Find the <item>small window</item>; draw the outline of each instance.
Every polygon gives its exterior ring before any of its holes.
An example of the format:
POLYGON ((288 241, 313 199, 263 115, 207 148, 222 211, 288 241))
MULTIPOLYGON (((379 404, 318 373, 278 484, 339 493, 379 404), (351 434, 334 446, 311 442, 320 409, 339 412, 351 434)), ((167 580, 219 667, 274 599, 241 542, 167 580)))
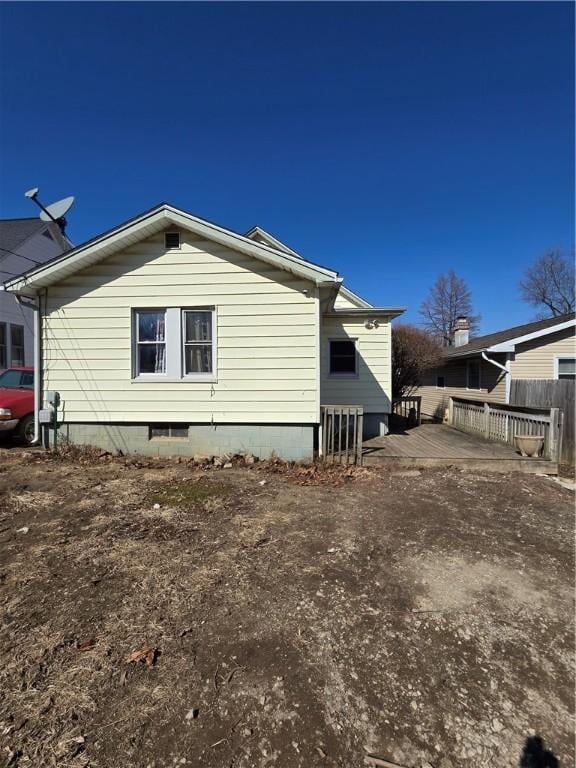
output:
POLYGON ((357 372, 357 363, 356 344, 355 340, 330 340, 330 375, 355 375, 357 372))
POLYGON ((437 376, 436 381, 436 387, 439 388, 445 388, 445 376, 437 376))
POLYGON ((171 250, 180 249, 181 245, 180 240, 180 232, 165 232, 165 246, 166 250, 171 250))
POLYGON ((155 424, 150 427, 150 439, 188 439, 188 425, 170 424, 155 424))
POLYGON ((6 327, 6 323, 2 322, 4 323, 0 323, 0 369, 5 369, 7 366, 7 350, 6 346, 7 340, 6 327))
POLYGON ((10 324, 10 332, 11 350, 10 357, 12 366, 24 366, 24 326, 10 324))
POLYGON ((213 350, 213 310, 200 310, 195 309, 191 310, 184 310, 182 314, 183 320, 183 341, 184 375, 193 375, 212 374, 214 369, 213 350))
POLYGON ((22 372, 20 386, 23 388, 32 389, 34 384, 34 376, 33 372, 22 372))
POLYGON ((166 374, 166 346, 165 323, 165 310, 154 310, 152 311, 139 311, 135 313, 136 337, 136 350, 135 371, 136 375, 166 374))
POLYGON ((480 364, 478 361, 474 361, 470 360, 467 364, 467 389, 472 390, 478 390, 481 388, 480 375, 480 364))
POLYGON ((557 363, 557 378, 560 380, 566 379, 567 380, 576 380, 576 358, 567 358, 558 358, 557 363))

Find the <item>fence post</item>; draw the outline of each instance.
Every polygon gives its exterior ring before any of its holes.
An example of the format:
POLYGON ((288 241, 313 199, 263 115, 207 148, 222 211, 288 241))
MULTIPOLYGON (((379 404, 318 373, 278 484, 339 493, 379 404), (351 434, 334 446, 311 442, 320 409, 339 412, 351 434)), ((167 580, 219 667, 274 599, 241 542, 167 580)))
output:
POLYGON ((448 423, 449 425, 453 425, 454 421, 454 402, 452 397, 450 396, 448 400, 448 423))
POLYGON ((484 405, 484 435, 487 440, 490 434, 490 408, 489 404, 485 402, 484 405))
POLYGON ((363 408, 360 413, 356 412, 357 414, 356 418, 357 420, 357 450, 356 461, 357 465, 362 465, 363 447, 363 408))
POLYGON ((562 411, 558 408, 550 408, 550 452, 549 459, 558 463, 560 462, 562 434, 562 411))

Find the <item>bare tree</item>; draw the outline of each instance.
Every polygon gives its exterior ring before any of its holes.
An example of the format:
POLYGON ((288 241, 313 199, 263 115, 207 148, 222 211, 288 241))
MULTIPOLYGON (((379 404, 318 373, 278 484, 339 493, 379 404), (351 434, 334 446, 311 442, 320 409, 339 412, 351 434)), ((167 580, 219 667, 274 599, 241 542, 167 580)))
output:
POLYGON ((419 312, 423 320, 422 324, 427 331, 435 337, 442 346, 450 346, 453 342, 453 330, 458 317, 467 317, 470 327, 471 335, 479 329, 480 315, 473 315, 471 293, 465 281, 456 275, 452 269, 445 274, 441 274, 437 279, 426 298, 422 303, 419 312))
POLYGON ((420 385, 423 373, 440 362, 442 353, 440 345, 426 332, 412 325, 399 324, 392 327, 392 391, 394 397, 405 397, 410 395, 414 389, 420 385))
POLYGON ((542 317, 551 317, 565 314, 574 311, 576 302, 575 293, 575 273, 574 260, 566 257, 558 250, 552 250, 537 258, 527 269, 524 277, 519 284, 523 300, 528 303, 541 309, 542 317))

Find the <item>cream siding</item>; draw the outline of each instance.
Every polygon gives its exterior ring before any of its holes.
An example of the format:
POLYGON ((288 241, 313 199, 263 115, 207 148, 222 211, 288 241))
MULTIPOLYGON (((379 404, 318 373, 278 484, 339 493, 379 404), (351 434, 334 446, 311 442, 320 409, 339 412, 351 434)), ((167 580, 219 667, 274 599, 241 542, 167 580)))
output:
POLYGON ((43 303, 44 317, 43 359, 45 389, 60 391, 62 402, 62 419, 69 422, 127 422, 314 423, 319 419, 317 333, 319 303, 312 283, 216 244, 182 232, 182 249, 165 252, 162 232, 70 277, 47 290, 43 303), (217 312, 218 351, 217 381, 213 383, 178 381, 132 382, 132 311, 137 308, 214 306, 217 312))
POLYGON ((321 335, 321 405, 362 405, 366 413, 389 413, 391 401, 391 324, 384 320, 379 320, 377 328, 367 329, 363 318, 350 318, 323 317, 321 335), (354 377, 331 376, 329 365, 329 343, 330 339, 355 339, 358 357, 358 375, 354 377))
MULTIPOLYGON (((413 393, 422 397, 421 411, 423 415, 436 418, 443 418, 444 411, 447 407, 449 397, 459 397, 476 400, 486 400, 491 402, 506 403, 506 375, 501 370, 478 357, 473 360, 480 362, 480 389, 476 390, 467 389, 467 364, 465 359, 448 361, 444 366, 428 371, 423 379, 423 384, 413 393), (441 389, 436 387, 437 376, 444 376, 446 387, 441 389)), ((505 355, 491 356, 503 365, 505 365, 505 355)))
POLYGON ((555 358, 564 356, 569 357, 576 357, 576 345, 574 328, 569 328, 557 333, 535 339, 517 346, 511 365, 513 379, 555 379, 555 358))

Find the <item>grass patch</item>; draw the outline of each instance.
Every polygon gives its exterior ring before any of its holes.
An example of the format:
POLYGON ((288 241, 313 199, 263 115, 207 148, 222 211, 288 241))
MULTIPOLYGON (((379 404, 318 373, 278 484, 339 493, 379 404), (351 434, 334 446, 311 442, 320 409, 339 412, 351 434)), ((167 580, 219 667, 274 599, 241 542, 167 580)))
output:
POLYGON ((150 491, 145 498, 145 503, 151 505, 158 504, 162 506, 176 507, 191 506, 201 503, 213 498, 221 498, 229 495, 232 489, 227 483, 210 481, 202 478, 198 480, 193 480, 161 486, 150 491))

